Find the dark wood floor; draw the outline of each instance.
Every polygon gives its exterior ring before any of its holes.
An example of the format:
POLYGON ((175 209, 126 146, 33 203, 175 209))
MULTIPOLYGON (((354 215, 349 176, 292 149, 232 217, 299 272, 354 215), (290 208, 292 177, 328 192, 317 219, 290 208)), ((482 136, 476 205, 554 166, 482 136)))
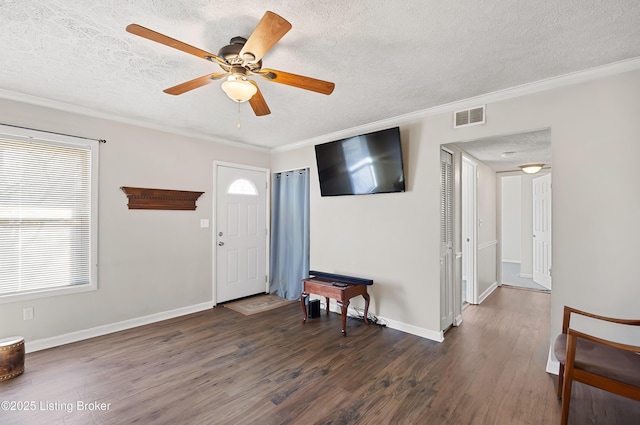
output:
MULTIPOLYGON (((33 402, 34 411, 0 411, 0 424, 403 424, 559 424, 560 404, 555 395, 556 377, 544 372, 548 353, 549 295, 532 291, 500 288, 481 305, 465 309, 463 325, 448 332, 442 344, 376 325, 367 326, 356 320, 348 320, 349 337, 340 336, 340 316, 332 313, 302 325, 298 302, 254 316, 244 316, 224 307, 27 355, 25 373, 20 377, 0 383, 0 401, 33 402), (78 410, 78 402, 85 403, 84 410, 78 410), (108 410, 88 410, 92 407, 102 407, 108 410)), ((640 404, 575 383, 570 424, 639 424, 640 404)))

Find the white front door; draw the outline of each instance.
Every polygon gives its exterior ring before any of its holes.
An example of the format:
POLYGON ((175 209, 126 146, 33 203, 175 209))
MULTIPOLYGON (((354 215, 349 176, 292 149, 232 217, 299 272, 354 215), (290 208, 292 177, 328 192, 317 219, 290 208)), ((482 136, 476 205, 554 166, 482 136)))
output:
POLYGON ((533 179, 533 281, 551 290, 551 192, 551 174, 547 174, 533 179))
POLYGON ((223 165, 216 165, 216 196, 215 259, 215 304, 260 293, 268 292, 266 267, 267 215, 267 171, 223 165))

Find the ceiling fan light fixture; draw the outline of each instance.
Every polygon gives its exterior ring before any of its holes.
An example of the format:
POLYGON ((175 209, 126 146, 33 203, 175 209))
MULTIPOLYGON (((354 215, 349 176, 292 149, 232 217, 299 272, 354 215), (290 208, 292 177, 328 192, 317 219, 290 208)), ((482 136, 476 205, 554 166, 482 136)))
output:
POLYGON ((524 173, 530 174, 534 174, 537 173, 543 168, 544 164, 528 164, 526 165, 521 165, 520 167, 524 173))
POLYGON ((257 88, 247 80, 243 78, 238 78, 232 75, 228 77, 227 81, 223 82, 221 86, 222 90, 226 93, 229 98, 238 103, 242 103, 251 99, 257 92, 257 88))

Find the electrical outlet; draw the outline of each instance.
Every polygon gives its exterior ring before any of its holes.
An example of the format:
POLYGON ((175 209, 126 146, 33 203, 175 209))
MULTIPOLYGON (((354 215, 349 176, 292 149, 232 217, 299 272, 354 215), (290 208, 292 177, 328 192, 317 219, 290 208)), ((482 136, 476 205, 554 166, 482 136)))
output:
POLYGON ((23 320, 32 320, 34 317, 34 308, 32 307, 26 307, 24 308, 23 309, 23 320))

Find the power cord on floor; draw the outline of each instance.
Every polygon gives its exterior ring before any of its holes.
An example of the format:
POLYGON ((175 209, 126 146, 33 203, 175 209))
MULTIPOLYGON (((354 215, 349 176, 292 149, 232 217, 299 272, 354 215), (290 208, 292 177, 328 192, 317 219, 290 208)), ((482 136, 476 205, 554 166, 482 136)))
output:
MULTIPOLYGON (((382 319, 379 318, 371 313, 368 313, 367 316, 370 324, 374 324, 383 327, 387 326, 386 322, 382 319)), ((347 314, 347 318, 363 321, 364 323, 364 310, 359 308, 352 309, 357 314, 347 314)), ((320 306, 322 311, 326 309, 326 303, 321 301, 320 306)))
MULTIPOLYGON (((383 320, 374 315, 368 312, 367 317, 367 318, 370 324, 373 324, 378 325, 382 327, 386 327, 387 325, 385 321, 383 320)), ((362 321, 364 321, 364 310, 362 309, 357 308, 353 310, 356 312, 356 315, 350 314, 346 317, 362 321)))

